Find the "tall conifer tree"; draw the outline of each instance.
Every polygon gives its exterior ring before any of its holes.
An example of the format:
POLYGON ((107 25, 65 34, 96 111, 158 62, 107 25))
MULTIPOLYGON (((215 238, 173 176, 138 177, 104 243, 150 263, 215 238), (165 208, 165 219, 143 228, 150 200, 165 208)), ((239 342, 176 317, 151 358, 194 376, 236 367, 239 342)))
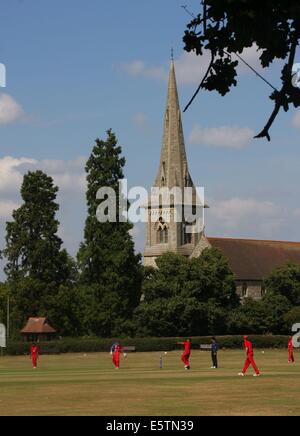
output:
POLYGON ((122 332, 124 324, 131 318, 134 308, 139 304, 141 293, 141 282, 142 278, 140 260, 140 256, 135 254, 133 241, 130 232, 133 226, 128 222, 122 222, 119 218, 119 208, 120 188, 119 181, 125 177, 123 171, 125 164, 125 159, 121 156, 122 150, 114 133, 109 129, 106 141, 98 139, 86 166, 88 187, 87 194, 88 215, 85 226, 84 241, 81 245, 78 255, 78 262, 81 275, 81 282, 86 290, 86 301, 90 302, 86 316, 87 323, 92 333, 104 336, 108 336, 122 332), (116 194, 117 203, 116 222, 99 222, 96 215, 101 201, 96 199, 99 188, 112 188, 116 194))
POLYGON ((31 316, 44 316, 52 318, 57 328, 64 330, 60 322, 61 315, 57 309, 57 298, 61 294, 63 288, 65 295, 73 284, 76 273, 75 263, 62 247, 63 242, 57 234, 59 225, 56 214, 59 209, 56 199, 58 189, 54 184, 53 179, 41 171, 25 174, 21 190, 21 195, 23 202, 20 208, 13 212, 12 221, 7 223, 6 247, 1 254, 8 260, 5 269, 8 284, 11 290, 13 319, 15 329, 20 328, 26 319, 31 316))

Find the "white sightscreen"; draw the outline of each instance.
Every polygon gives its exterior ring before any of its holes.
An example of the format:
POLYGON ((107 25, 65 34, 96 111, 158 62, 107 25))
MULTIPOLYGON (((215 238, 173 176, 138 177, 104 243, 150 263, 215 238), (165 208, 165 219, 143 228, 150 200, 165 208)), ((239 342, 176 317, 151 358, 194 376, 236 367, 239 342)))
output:
POLYGON ((0 324, 0 348, 6 348, 6 329, 4 325, 2 324, 0 324))

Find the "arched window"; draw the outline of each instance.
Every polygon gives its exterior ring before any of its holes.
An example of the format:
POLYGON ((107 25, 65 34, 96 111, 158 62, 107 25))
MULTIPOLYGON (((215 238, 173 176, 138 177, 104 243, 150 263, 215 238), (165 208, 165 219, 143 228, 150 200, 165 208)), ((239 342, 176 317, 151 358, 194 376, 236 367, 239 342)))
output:
POLYGON ((165 229, 161 229, 159 233, 159 243, 162 244, 167 244, 168 242, 168 230, 166 227, 165 229))
POLYGON ((187 231, 191 226, 191 225, 184 223, 182 226, 182 245, 184 245, 191 244, 192 242, 192 233, 191 233, 187 231))
POLYGON ((242 297, 244 298, 248 297, 248 285, 247 283, 243 283, 242 288, 242 297))
POLYGON ((167 224, 164 221, 162 217, 161 217, 157 225, 157 240, 158 244, 167 244, 169 239, 169 232, 167 224))

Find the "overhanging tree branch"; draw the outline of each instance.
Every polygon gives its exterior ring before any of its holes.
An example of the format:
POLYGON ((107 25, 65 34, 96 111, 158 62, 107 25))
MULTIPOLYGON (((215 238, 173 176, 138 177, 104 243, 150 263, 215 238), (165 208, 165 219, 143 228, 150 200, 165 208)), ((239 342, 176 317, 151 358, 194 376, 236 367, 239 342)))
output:
POLYGON ((206 73, 203 79, 200 84, 195 93, 187 105, 184 110, 184 112, 186 112, 192 104, 195 99, 199 93, 203 86, 207 78, 214 63, 215 57, 215 56, 212 52, 212 57, 208 68, 206 73))
POLYGON ((205 76, 185 110, 189 108, 202 88, 211 91, 216 91, 223 96, 229 93, 233 87, 237 85, 238 67, 238 62, 234 62, 230 57, 235 54, 243 62, 261 79, 273 89, 271 97, 275 105, 272 113, 266 125, 257 138, 266 138, 270 141, 271 137, 269 132, 281 109, 288 111, 292 105, 296 108, 300 107, 300 90, 296 85, 293 68, 296 58, 296 52, 300 37, 300 5, 299 0, 276 0, 276 5, 270 0, 263 2, 232 0, 202 0, 200 9, 198 14, 192 14, 184 7, 185 11, 192 17, 192 21, 188 24, 184 36, 185 50, 190 53, 194 52, 201 57, 204 50, 210 50, 215 56, 205 76), (272 63, 277 60, 284 60, 286 65, 283 70, 281 79, 282 85, 277 89, 244 59, 242 53, 255 44, 261 52, 260 61, 263 68, 269 68, 272 63))
POLYGON ((283 75, 285 78, 283 86, 280 92, 277 91, 272 95, 275 100, 275 107, 267 123, 263 129, 254 139, 258 139, 266 137, 269 142, 271 141, 271 137, 269 132, 279 113, 282 107, 288 112, 290 102, 287 93, 288 89, 292 86, 293 74, 293 68, 295 61, 296 54, 298 43, 298 35, 295 34, 293 38, 288 62, 285 66, 283 70, 283 75))

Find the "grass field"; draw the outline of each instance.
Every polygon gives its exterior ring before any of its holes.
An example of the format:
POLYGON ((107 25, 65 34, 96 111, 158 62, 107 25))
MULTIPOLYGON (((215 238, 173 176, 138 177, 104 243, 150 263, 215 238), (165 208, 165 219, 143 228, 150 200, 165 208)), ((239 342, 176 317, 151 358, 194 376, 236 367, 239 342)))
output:
POLYGON ((42 357, 38 371, 33 371, 28 357, 0 358, 0 416, 33 415, 43 416, 54 415, 99 415, 103 416, 152 415, 156 416, 249 415, 300 415, 300 356, 296 355, 299 364, 292 366, 287 365, 287 353, 283 351, 257 351, 256 359, 263 374, 261 378, 253 379, 251 371, 248 377, 241 378, 237 376, 243 365, 244 353, 237 351, 220 352, 219 358, 221 368, 216 371, 210 369, 210 353, 194 351, 192 357, 192 370, 186 373, 182 368, 179 352, 168 353, 164 358, 164 370, 159 369, 160 353, 140 353, 128 355, 127 360, 122 359, 122 368, 118 371, 112 368, 110 354, 68 355, 42 357))

